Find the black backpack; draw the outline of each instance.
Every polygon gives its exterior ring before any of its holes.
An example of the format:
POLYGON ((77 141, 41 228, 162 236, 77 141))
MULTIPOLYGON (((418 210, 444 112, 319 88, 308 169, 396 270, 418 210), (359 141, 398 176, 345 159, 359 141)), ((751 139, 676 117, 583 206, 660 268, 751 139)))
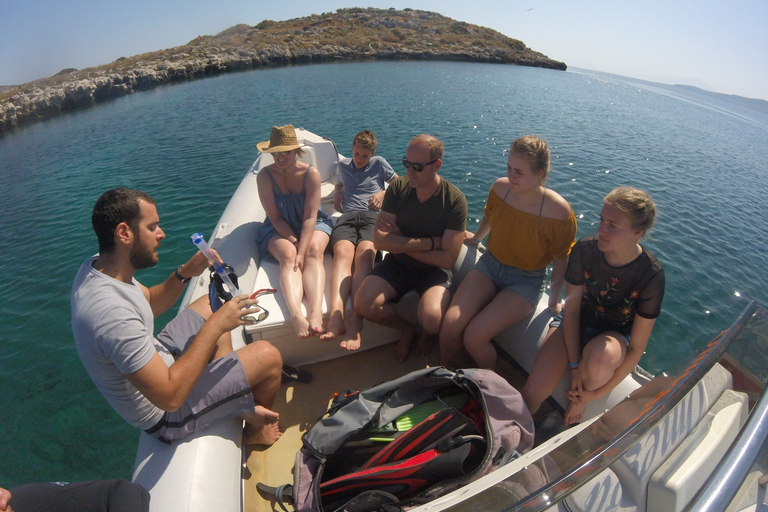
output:
POLYGON ((285 511, 284 501, 291 501, 297 511, 391 511, 424 503, 449 492, 494 470, 533 446, 533 421, 518 391, 503 378, 492 371, 475 369, 452 371, 442 367, 419 370, 361 392, 344 393, 337 396, 327 412, 303 437, 303 447, 297 455, 294 470, 294 483, 276 488, 258 484, 260 492, 271 494, 285 511))

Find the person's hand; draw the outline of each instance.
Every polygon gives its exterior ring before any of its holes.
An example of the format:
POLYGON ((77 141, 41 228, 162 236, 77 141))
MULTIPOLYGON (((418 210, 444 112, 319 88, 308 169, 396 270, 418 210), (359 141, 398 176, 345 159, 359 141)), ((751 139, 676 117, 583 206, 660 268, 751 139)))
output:
POLYGON ((339 190, 338 187, 335 191, 333 200, 334 202, 334 208, 336 211, 343 212, 343 195, 340 188, 339 190))
POLYGON ((393 234, 400 234, 400 230, 396 223, 396 217, 393 216, 391 220, 388 218, 382 217, 380 216, 379 220, 379 224, 381 231, 393 234))
POLYGON ((383 198, 386 191, 381 191, 372 195, 369 200, 368 207, 370 210, 374 210, 379 211, 383 203, 383 198))
POLYGON ((0 511, 5 512, 13 512, 9 502, 11 498, 11 492, 3 488, 0 488, 0 511))
POLYGON ((258 307, 249 308, 249 306, 254 306, 258 303, 258 299, 250 299, 247 294, 237 296, 223 304, 211 317, 208 321, 213 323, 223 332, 228 332, 240 325, 244 325, 250 322, 243 317, 251 313, 255 313, 259 311, 258 307))
POLYGON ((187 263, 183 265, 181 271, 183 276, 190 277, 198 276, 204 272, 207 268, 215 263, 222 265, 225 264, 216 250, 211 248, 211 251, 216 258, 216 262, 212 262, 199 250, 187 263))
POLYGON ((581 391, 576 391, 574 390, 568 391, 568 399, 576 403, 584 403, 595 400, 598 398, 596 391, 584 389, 579 390, 581 391))
POLYGON ((581 377, 578 371, 574 370, 570 370, 571 383, 569 389, 567 393, 569 400, 578 401, 578 399, 582 394, 583 390, 583 386, 581 377))
POLYGON ((303 272, 304 268, 304 254, 300 251, 298 251, 298 245, 297 248, 297 255, 294 264, 294 272, 301 271, 303 272))
POLYGON ((473 232, 466 230, 464 232, 464 242, 465 242, 472 245, 477 245, 479 242, 475 239, 474 234, 473 232))
POLYGON ((563 301, 559 301, 553 305, 549 304, 548 309, 550 313, 553 317, 560 313, 562 311, 563 307, 563 301))

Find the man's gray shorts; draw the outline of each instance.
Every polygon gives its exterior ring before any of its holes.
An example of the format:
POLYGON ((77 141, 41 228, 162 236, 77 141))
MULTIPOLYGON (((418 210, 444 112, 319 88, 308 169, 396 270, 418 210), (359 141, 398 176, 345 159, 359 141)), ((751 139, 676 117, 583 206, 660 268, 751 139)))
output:
MULTIPOLYGON (((243 367, 236 353, 233 352, 208 364, 184 403, 179 409, 173 412, 166 412, 160 422, 144 431, 166 443, 183 438, 192 433, 205 428, 220 420, 253 411, 255 403, 243 367)), ((177 360, 199 332, 205 321, 198 313, 186 308, 177 315, 156 338, 170 350, 177 360)))

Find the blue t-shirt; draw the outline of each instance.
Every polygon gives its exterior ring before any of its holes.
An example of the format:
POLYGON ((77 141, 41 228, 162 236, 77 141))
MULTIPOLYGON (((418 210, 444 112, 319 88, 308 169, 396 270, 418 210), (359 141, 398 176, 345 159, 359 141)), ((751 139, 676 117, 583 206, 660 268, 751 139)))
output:
POLYGON ((383 157, 374 155, 366 168, 360 169, 356 168, 352 158, 345 158, 339 164, 339 181, 343 186, 342 192, 343 200, 343 213, 354 211, 369 211, 368 203, 371 196, 383 190, 386 183, 396 176, 395 172, 383 157))

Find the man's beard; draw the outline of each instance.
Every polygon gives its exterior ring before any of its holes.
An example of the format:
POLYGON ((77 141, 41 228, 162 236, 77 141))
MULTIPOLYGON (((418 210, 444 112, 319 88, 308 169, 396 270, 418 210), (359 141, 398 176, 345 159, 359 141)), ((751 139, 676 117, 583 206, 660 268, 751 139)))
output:
POLYGON ((150 248, 140 240, 138 240, 136 245, 132 247, 130 255, 130 262, 135 270, 139 270, 155 266, 158 262, 159 258, 156 252, 150 248))

